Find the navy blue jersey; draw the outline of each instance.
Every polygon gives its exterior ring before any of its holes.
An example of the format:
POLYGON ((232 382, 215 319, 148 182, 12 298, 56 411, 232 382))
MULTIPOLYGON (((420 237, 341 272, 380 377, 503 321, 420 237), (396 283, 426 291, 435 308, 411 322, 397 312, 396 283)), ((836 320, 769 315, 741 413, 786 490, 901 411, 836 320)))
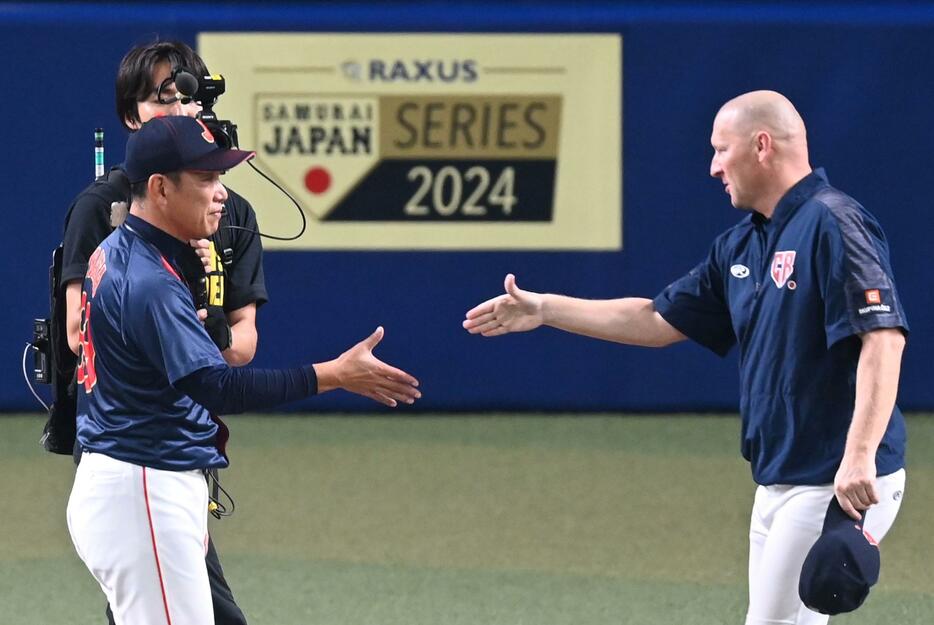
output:
MULTIPOLYGON (((743 456, 750 461, 754 480, 760 484, 831 484, 842 458, 855 403, 856 370, 862 343, 858 335, 878 328, 909 328, 895 287, 885 235, 875 218, 853 199, 829 185, 823 171, 817 169, 790 189, 778 204, 770 220, 754 212, 716 239, 706 260, 654 298, 655 308, 670 324, 691 339, 723 356, 737 342, 739 349, 743 456)), ((896 406, 875 458, 878 475, 890 474, 904 466, 905 427, 902 414, 896 406)))
POLYGON ((220 427, 205 408, 172 386, 179 380, 200 369, 226 365, 219 351, 198 320, 191 293, 181 277, 177 256, 191 253, 189 246, 130 214, 124 224, 105 239, 91 257, 82 292, 81 351, 77 377, 79 392, 77 435, 81 447, 131 463, 165 470, 184 470, 227 466, 227 459, 218 448, 226 437, 226 428, 220 427))

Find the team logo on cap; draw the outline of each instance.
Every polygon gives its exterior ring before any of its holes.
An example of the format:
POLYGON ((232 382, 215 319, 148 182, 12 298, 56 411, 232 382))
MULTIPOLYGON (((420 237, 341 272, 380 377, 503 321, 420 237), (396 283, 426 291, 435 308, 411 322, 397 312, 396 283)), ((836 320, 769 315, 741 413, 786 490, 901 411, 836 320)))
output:
POLYGON ((196 119, 197 123, 202 127, 203 131, 201 137, 208 143, 215 143, 215 139, 213 135, 206 125, 199 119, 196 119))
POLYGON ((770 274, 774 282, 778 288, 783 288, 794 270, 794 263, 796 251, 779 251, 775 253, 771 266, 770 274))

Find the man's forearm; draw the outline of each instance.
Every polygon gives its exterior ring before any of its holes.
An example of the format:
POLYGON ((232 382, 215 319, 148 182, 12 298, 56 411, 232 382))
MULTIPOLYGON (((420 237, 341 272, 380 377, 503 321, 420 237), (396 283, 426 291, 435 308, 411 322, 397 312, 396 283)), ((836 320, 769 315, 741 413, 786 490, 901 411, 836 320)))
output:
POLYGON ((220 365, 200 369, 177 381, 174 386, 213 413, 219 415, 238 414, 251 410, 272 408, 293 401, 317 394, 319 390, 314 368, 310 366, 282 369, 233 368, 228 366, 220 365))
POLYGON ((250 363, 255 355, 258 337, 255 325, 250 321, 246 320, 242 320, 230 326, 231 336, 231 343, 230 347, 221 353, 227 363, 232 366, 243 366, 250 363))
POLYGON ((258 340, 258 335, 256 325, 256 303, 251 303, 226 313, 226 319, 230 327, 231 345, 223 351, 222 355, 227 363, 232 366, 242 366, 251 362, 255 356, 258 340))
POLYGON ((67 341, 70 349, 77 355, 79 351, 80 339, 81 297, 82 283, 79 281, 73 281, 66 285, 65 299, 66 303, 65 305, 66 321, 65 319, 67 341))
POLYGON ((589 300, 551 294, 545 294, 541 312, 545 324, 563 330, 595 338, 632 345, 654 347, 663 347, 687 338, 661 317, 655 309, 652 300, 641 298, 626 298, 610 300, 589 300))
POLYGON ((864 334, 857 370, 856 392, 854 414, 847 437, 846 455, 874 455, 885 432, 896 402, 902 353, 905 345, 905 338, 900 329, 880 329, 864 334))

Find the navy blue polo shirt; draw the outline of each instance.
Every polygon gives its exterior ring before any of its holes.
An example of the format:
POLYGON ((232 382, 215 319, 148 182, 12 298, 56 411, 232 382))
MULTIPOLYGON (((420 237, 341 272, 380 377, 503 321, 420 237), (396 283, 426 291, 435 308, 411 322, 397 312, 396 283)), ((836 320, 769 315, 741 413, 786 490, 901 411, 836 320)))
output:
POLYGON ((83 287, 81 333, 82 352, 77 373, 78 393, 77 438, 83 448, 134 464, 168 470, 185 470, 227 466, 228 462, 217 446, 218 425, 205 408, 172 386, 176 382, 199 369, 227 364, 198 319, 190 291, 180 277, 178 257, 192 252, 189 246, 131 214, 123 225, 105 239, 91 257, 83 287))
MULTIPOLYGON (((858 335, 878 328, 900 328, 907 333, 909 327, 894 284, 886 238, 876 219, 855 200, 829 185, 822 169, 802 178, 779 202, 770 220, 754 212, 716 239, 706 259, 656 297, 653 304, 664 319, 689 338, 723 356, 738 342, 742 426, 741 447, 757 484, 831 484, 842 458, 855 403, 856 370, 862 343, 858 335)), ((895 472, 904 466, 905 429, 903 416, 896 405, 875 458, 879 476, 895 472)))

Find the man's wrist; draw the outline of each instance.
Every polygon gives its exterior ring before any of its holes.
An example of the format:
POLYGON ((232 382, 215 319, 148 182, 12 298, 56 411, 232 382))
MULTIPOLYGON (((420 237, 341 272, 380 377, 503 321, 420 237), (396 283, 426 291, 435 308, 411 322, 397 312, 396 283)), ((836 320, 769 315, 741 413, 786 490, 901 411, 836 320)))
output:
POLYGON ((541 304, 540 313, 543 326, 544 325, 552 325, 553 315, 554 295, 549 293, 541 294, 541 304))
POLYGON ((340 382, 338 372, 338 366, 336 360, 313 364, 312 367, 317 380, 317 390, 318 394, 335 389, 340 387, 340 382))

